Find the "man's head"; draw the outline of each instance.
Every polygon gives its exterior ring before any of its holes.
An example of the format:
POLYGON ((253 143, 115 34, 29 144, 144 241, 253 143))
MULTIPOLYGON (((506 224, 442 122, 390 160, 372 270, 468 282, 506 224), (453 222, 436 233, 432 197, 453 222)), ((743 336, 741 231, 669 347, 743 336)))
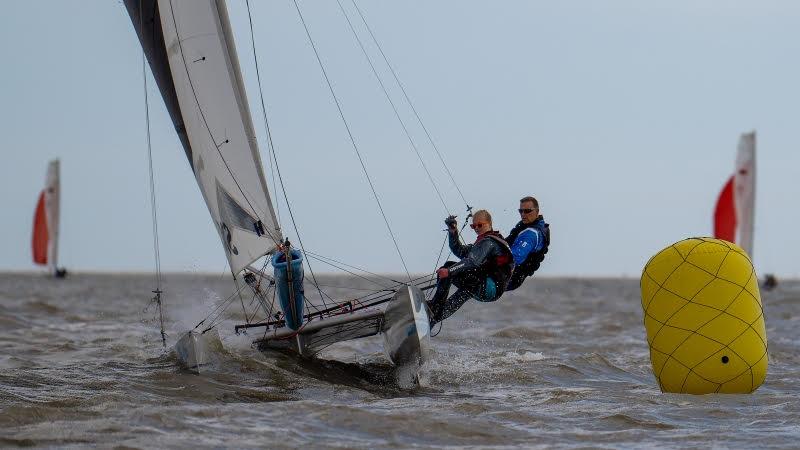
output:
POLYGON ((523 223, 528 224, 532 223, 538 218, 539 214, 539 203, 534 197, 530 196, 526 196, 520 200, 519 214, 523 223))
POLYGON ((492 220, 491 216, 489 212, 485 210, 479 210, 474 213, 473 214, 471 227, 476 233, 481 234, 492 230, 492 220))

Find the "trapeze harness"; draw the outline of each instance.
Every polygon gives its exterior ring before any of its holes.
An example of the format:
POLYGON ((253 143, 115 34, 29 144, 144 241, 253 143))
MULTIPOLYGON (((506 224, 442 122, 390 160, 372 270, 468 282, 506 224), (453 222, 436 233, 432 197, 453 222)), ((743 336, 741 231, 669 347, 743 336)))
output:
POLYGON ((482 302, 493 302, 500 298, 505 291, 505 287, 511 275, 514 266, 512 253, 508 245, 499 233, 491 231, 480 235, 474 244, 467 246, 459 244, 457 233, 450 233, 451 250, 457 256, 463 259, 459 262, 449 261, 442 266, 450 271, 450 276, 437 280, 437 287, 436 292, 429 303, 431 310, 431 324, 439 322, 447 318, 460 308, 466 301, 472 298, 482 302), (459 288, 452 296, 447 297, 451 284, 459 288), (476 259, 483 261, 476 266, 476 259))
POLYGON ((532 224, 526 224, 521 221, 513 228, 506 239, 508 245, 512 246, 520 234, 527 229, 533 229, 537 230, 544 241, 542 248, 538 251, 530 253, 527 257, 524 262, 516 266, 507 285, 506 290, 513 290, 519 287, 527 277, 531 276, 538 270, 548 251, 550 242, 550 234, 549 225, 544 220, 543 216, 540 215, 532 224))
MULTIPOLYGON (((500 297, 505 291, 509 280, 514 270, 514 266, 513 257, 509 246, 498 232, 494 231, 489 231, 478 237, 475 243, 476 246, 482 239, 490 239, 497 243, 501 250, 501 254, 493 257, 489 257, 482 268, 485 273, 495 284, 495 293, 490 298, 496 299, 500 297)), ((489 293, 489 286, 487 286, 487 298, 489 293)), ((487 279, 487 285, 491 283, 487 279)))

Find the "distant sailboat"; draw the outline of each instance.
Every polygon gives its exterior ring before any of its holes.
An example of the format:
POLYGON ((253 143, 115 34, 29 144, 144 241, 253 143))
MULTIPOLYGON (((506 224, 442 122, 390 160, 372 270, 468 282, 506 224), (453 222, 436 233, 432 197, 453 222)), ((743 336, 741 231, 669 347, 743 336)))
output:
POLYGON ((58 159, 49 162, 46 178, 45 187, 40 193, 34 215, 32 237, 32 255, 34 264, 47 266, 49 273, 58 278, 66 277, 66 269, 57 267, 58 255, 59 223, 60 197, 60 164, 58 159))
MULTIPOLYGON (((738 147, 734 173, 728 179, 719 195, 714 214, 714 236, 738 244, 752 259, 754 248, 755 194, 756 188, 756 132, 741 134, 738 147)), ((769 291, 777 286, 777 278, 772 274, 766 274, 762 286, 769 291)))
MULTIPOLYGON (((290 349, 300 354, 311 354, 335 342, 383 333, 386 352, 395 364, 419 363, 425 355, 430 330, 421 288, 412 284, 399 284, 393 289, 381 289, 378 296, 319 305, 308 302, 303 293, 303 253, 294 249, 284 237, 275 213, 263 170, 226 6, 224 0, 125 0, 126 7, 222 243, 237 289, 229 299, 241 298, 243 288, 248 288, 264 319, 247 323, 236 326, 236 332, 254 328, 262 330, 254 344, 262 349, 277 348, 290 349), (260 268, 252 265, 267 255, 275 268, 274 278, 266 273, 267 261, 260 268), (281 306, 274 305, 276 296, 281 306)), ((207 357, 202 335, 214 326, 201 322, 193 331, 183 335, 176 346, 176 353, 187 366, 197 369, 207 357)))
POLYGON ((756 166, 755 152, 756 148, 756 132, 742 134, 739 141, 734 173, 730 177, 725 184, 718 198, 714 215, 714 236, 737 244, 745 250, 747 254, 753 257, 753 248, 755 200, 756 166))

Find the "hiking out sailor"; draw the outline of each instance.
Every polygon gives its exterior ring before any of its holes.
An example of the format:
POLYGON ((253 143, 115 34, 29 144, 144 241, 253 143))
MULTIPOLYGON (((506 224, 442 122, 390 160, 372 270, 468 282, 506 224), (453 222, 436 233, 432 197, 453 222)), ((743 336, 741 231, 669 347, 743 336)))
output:
POLYGON ((550 240, 549 224, 545 222, 543 216, 539 214, 539 204, 536 198, 528 195, 520 200, 519 212, 521 219, 506 237, 506 241, 510 247, 514 259, 515 267, 505 290, 510 291, 518 288, 526 278, 531 276, 538 270, 548 251, 550 240))
POLYGON ((500 234, 492 229, 492 219, 490 213, 484 209, 474 212, 471 227, 478 235, 474 244, 465 245, 460 242, 456 218, 450 215, 444 222, 447 226, 449 246, 453 254, 461 259, 459 262, 449 261, 437 270, 437 283, 436 292, 428 304, 431 310, 431 325, 447 318, 460 308, 468 299, 473 298, 482 302, 493 302, 501 297, 513 269, 513 259, 510 248, 500 234), (451 284, 456 286, 457 290, 452 296, 448 296, 451 284))

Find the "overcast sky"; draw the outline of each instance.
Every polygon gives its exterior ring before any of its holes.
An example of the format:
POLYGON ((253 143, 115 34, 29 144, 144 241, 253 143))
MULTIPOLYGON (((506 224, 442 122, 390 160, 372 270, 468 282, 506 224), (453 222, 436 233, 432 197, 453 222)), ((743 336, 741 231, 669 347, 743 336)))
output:
MULTIPOLYGON (((540 272, 547 275, 638 276, 650 255, 681 238, 710 234, 714 201, 733 167, 739 134, 757 130, 757 208, 754 256, 758 272, 798 277, 800 245, 798 201, 800 197, 800 3, 795 1, 676 0, 664 1, 357 1, 469 203, 493 212, 496 227, 506 233, 517 220, 518 198, 535 194, 552 229, 552 249, 540 272)), ((0 199, 4 210, 0 239, 0 270, 34 270, 30 254, 31 222, 49 158, 60 157, 62 173, 61 264, 73 270, 147 271, 153 268, 145 131, 141 49, 122 1, 9 1, 0 17, 0 128, 6 161, 0 165, 0 199)), ((253 0, 251 4, 265 99, 287 191, 303 242, 312 251, 376 272, 404 271, 374 202, 291 0, 253 0)), ((432 271, 444 237, 442 220, 446 214, 357 44, 335 0, 299 2, 411 272, 432 271)), ((222 247, 148 69, 162 265, 168 271, 225 273, 226 262, 222 247)), ((244 0, 229 0, 230 14, 263 160, 268 161, 244 0)), ((464 205, 384 65, 377 66, 450 208, 463 218, 464 205)), ((295 238, 282 196, 278 201, 286 235, 295 238)), ((352 15, 352 0, 341 0, 352 15)), ((380 63, 374 44, 367 48, 380 63)))

